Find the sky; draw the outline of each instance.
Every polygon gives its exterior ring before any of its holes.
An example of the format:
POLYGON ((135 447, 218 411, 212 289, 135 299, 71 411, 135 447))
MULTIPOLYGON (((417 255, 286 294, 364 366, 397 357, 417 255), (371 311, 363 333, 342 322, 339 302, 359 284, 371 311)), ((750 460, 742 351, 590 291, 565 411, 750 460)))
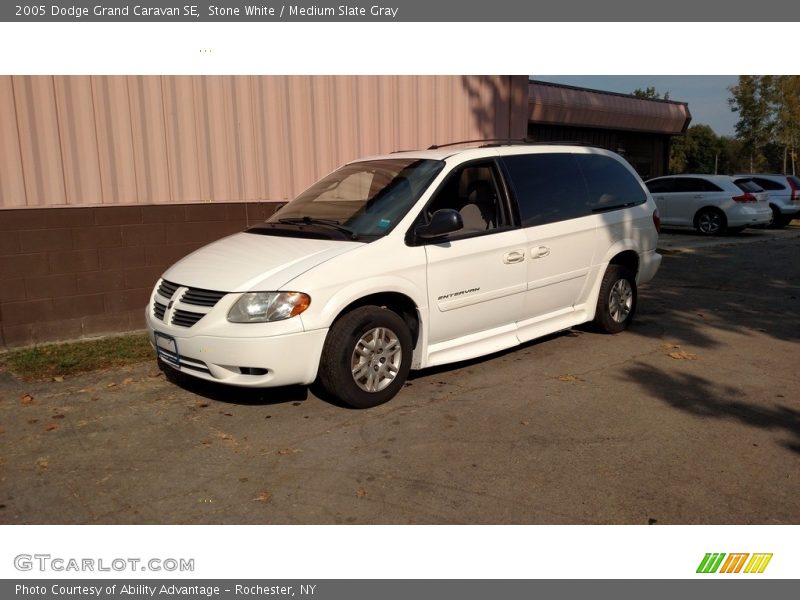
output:
POLYGON ((630 93, 639 88, 655 87, 658 92, 663 93, 668 91, 671 100, 687 102, 692 118, 691 124, 707 124, 719 135, 733 136, 738 115, 730 110, 727 100, 730 95, 727 88, 737 83, 737 76, 644 76, 632 75, 618 76, 614 75, 604 76, 597 75, 575 76, 545 76, 531 75, 532 79, 622 93, 630 93))

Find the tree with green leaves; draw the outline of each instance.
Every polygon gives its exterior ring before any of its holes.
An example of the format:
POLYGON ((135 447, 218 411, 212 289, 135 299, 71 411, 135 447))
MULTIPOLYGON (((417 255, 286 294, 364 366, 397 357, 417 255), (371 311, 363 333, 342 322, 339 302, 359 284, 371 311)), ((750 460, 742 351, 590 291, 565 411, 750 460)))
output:
POLYGON ((742 144, 742 149, 749 157, 749 171, 767 170, 795 174, 797 169, 797 154, 800 143, 800 76, 794 75, 739 76, 737 85, 730 88, 731 96, 728 101, 732 110, 740 114, 736 126, 737 140, 742 144))
POLYGON ((765 91, 767 90, 772 115, 771 122, 772 135, 770 142, 780 147, 782 151, 782 173, 796 174, 796 154, 800 132, 800 77, 791 75, 766 77, 765 91))
POLYGON ((632 92, 632 95, 639 98, 650 99, 658 99, 669 100, 669 91, 666 91, 663 95, 657 91, 654 86, 649 86, 644 89, 638 88, 632 92))
POLYGON ((699 173, 706 174, 725 173, 730 167, 726 138, 718 136, 709 125, 697 124, 690 126, 685 135, 675 138, 671 144, 670 161, 670 172, 674 174, 687 173, 699 173))

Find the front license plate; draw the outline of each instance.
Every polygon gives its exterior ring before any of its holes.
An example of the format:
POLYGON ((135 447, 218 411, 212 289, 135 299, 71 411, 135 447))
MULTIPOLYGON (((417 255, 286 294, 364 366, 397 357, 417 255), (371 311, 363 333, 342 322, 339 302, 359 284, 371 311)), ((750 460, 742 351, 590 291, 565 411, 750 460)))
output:
POLYGON ((158 356, 171 365, 175 367, 179 367, 180 361, 176 339, 174 337, 158 332, 154 332, 155 336, 156 348, 158 356))

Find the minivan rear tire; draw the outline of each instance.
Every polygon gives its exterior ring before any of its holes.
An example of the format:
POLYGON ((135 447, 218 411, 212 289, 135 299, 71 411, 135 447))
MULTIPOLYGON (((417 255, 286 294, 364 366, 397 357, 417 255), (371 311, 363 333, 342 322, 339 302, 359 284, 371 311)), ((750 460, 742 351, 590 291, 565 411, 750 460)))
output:
POLYGON ((328 334, 323 348, 318 375, 318 382, 327 394, 354 408, 368 408, 380 405, 392 399, 403 386, 410 370, 412 351, 412 338, 408 326, 401 317, 389 309, 376 306, 362 306, 351 311, 335 321, 328 334))
POLYGON ((607 269, 601 284, 594 323, 602 332, 613 334, 621 332, 628 327, 634 316, 637 305, 638 296, 635 273, 627 267, 611 264, 607 269))

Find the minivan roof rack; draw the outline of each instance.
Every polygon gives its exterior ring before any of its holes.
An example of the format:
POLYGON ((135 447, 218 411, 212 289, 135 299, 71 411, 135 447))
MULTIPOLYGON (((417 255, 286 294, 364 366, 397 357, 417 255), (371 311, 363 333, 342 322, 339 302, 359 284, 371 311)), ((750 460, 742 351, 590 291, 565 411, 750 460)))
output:
POLYGON ((525 144, 530 142, 526 139, 495 138, 490 138, 488 139, 478 139, 458 141, 442 144, 433 144, 426 149, 430 150, 434 150, 447 147, 465 144, 484 142, 485 143, 495 143, 502 142, 506 144, 525 144))
POLYGON ((569 145, 591 147, 602 147, 577 140, 551 141, 536 141, 529 138, 523 138, 519 139, 511 138, 490 138, 488 139, 478 139, 453 142, 442 144, 435 144, 428 147, 427 150, 434 150, 447 147, 465 144, 484 142, 479 147, 483 148, 490 147, 508 145, 569 145))

